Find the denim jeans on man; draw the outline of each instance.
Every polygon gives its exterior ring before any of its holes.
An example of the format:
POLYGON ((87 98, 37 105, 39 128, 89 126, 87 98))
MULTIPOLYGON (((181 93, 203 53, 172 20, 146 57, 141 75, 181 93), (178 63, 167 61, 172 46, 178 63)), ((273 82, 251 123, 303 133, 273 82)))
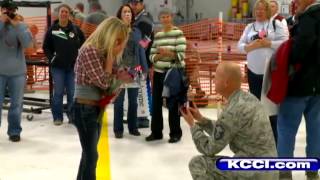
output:
POLYGON ((1 124, 2 107, 5 96, 6 89, 7 89, 10 97, 10 107, 8 113, 8 129, 7 133, 9 136, 16 135, 20 135, 21 131, 22 131, 21 124, 21 118, 23 103, 23 99, 25 83, 26 76, 24 75, 8 76, 4 75, 0 75, 0 126, 1 124))
POLYGON ((132 132, 137 129, 137 104, 138 88, 128 88, 124 89, 123 89, 115 100, 114 103, 114 132, 117 133, 123 133, 124 130, 123 125, 123 118, 124 108, 123 108, 125 92, 127 89, 128 94, 128 111, 127 116, 128 126, 129 132, 132 132))
POLYGON ((75 84, 74 80, 75 78, 74 70, 72 69, 52 68, 51 67, 51 71, 53 82, 53 90, 52 109, 52 113, 54 121, 59 120, 63 120, 63 112, 64 108, 63 103, 63 98, 65 90, 66 90, 67 96, 67 114, 69 114, 73 100, 75 84))
POLYGON ((287 97, 280 105, 278 117, 278 153, 279 157, 294 157, 295 140, 298 128, 302 119, 302 115, 304 115, 306 126, 307 137, 306 144, 307 142, 306 153, 306 157, 320 157, 320 96, 310 96, 306 97, 287 97))
POLYGON ((73 120, 76 127, 78 131, 80 141, 82 149, 81 159, 78 171, 77 180, 96 180, 96 166, 98 158, 97 145, 101 126, 98 120, 99 115, 101 110, 100 107, 96 106, 84 105, 85 104, 74 103, 72 111, 73 120))

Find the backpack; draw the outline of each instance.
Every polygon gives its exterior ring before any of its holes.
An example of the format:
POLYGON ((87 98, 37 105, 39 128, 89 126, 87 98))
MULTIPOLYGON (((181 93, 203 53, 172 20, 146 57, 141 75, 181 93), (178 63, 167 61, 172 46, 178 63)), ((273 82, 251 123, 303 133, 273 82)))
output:
POLYGON ((272 23, 272 25, 275 32, 276 30, 276 20, 279 20, 280 22, 285 18, 283 16, 277 15, 277 16, 273 18, 272 23))
POLYGON ((278 104, 282 102, 285 98, 287 94, 288 86, 289 79, 292 74, 292 70, 297 71, 300 69, 300 64, 290 65, 289 62, 289 56, 291 51, 292 43, 292 39, 289 39, 281 44, 277 51, 272 55, 270 63, 271 63, 271 85, 269 91, 267 92, 267 96, 270 100, 276 104, 278 104))

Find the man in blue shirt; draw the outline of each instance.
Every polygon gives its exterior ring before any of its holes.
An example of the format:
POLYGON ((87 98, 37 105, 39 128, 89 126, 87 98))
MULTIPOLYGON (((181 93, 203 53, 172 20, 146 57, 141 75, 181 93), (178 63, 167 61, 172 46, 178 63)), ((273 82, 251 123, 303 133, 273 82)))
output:
POLYGON ((27 48, 32 42, 32 36, 27 27, 27 25, 19 21, 16 13, 17 7, 13 1, 9 0, 4 0, 1 5, 0 28, 0 98, 0 124, 1 122, 1 118, 2 106, 5 96, 5 91, 8 90, 10 98, 10 106, 8 114, 8 132, 9 138, 12 142, 16 142, 20 141, 20 134, 22 130, 21 125, 21 118, 23 102, 23 96, 26 77, 26 65, 24 52, 24 48, 27 48))

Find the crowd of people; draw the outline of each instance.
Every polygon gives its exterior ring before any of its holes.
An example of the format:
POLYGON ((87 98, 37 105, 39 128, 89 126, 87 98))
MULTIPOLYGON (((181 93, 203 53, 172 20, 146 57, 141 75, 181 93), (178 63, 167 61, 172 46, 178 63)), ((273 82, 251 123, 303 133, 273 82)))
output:
MULTIPOLYGON (((53 81, 53 97, 51 107, 54 126, 63 124, 63 112, 66 112, 69 122, 75 125, 79 135, 82 151, 77 180, 96 180, 95 171, 98 157, 97 145, 101 127, 101 115, 105 108, 101 106, 101 100, 111 97, 114 101, 114 119, 113 128, 115 139, 124 138, 124 102, 126 91, 128 95, 128 106, 127 119, 129 135, 140 136, 139 128, 151 127, 151 134, 144 139, 148 142, 163 139, 163 105, 169 109, 169 144, 181 141, 182 133, 179 116, 183 116, 190 128, 193 140, 197 149, 202 155, 194 157, 189 164, 190 171, 194 180, 229 179, 257 179, 261 180, 292 179, 292 171, 269 171, 223 172, 216 167, 217 156, 228 144, 236 157, 294 157, 295 137, 303 115, 306 122, 307 143, 306 156, 320 158, 320 79, 319 31, 320 19, 320 4, 313 0, 295 0, 296 12, 287 20, 279 14, 279 3, 274 0, 256 0, 253 10, 254 22, 247 25, 238 43, 239 50, 247 55, 249 93, 241 90, 242 74, 239 66, 233 63, 221 63, 217 68, 215 76, 215 91, 228 100, 217 120, 211 120, 202 116, 195 103, 186 99, 187 91, 183 89, 185 74, 185 54, 187 41, 183 33, 173 22, 173 11, 164 7, 157 16, 162 26, 159 31, 155 32, 153 18, 146 10, 143 0, 129 0, 128 4, 121 5, 115 16, 108 17, 98 1, 90 1, 89 14, 84 15, 84 5, 79 2, 73 10, 68 4, 62 4, 54 10, 57 18, 46 32, 42 48, 48 60, 53 81), (268 81, 268 64, 279 47, 289 39, 293 43, 288 59, 290 65, 299 64, 299 69, 293 69, 290 75, 287 94, 283 102, 277 105, 265 102, 264 84, 268 81), (151 114, 151 123, 147 116, 138 116, 139 109, 138 100, 142 82, 144 87, 152 86, 152 93, 148 90, 144 98, 149 98, 152 107, 147 109, 151 114), (87 24, 97 25, 96 29, 87 39, 84 31, 87 24), (80 20, 82 28, 72 23, 74 18, 80 20), (63 95, 67 93, 67 108, 63 104, 63 95), (176 99, 169 95, 173 92, 178 95, 176 99)), ((15 12, 18 8, 12 0, 4 0, 1 5, 0 30, 0 115, 6 94, 10 95, 10 106, 8 114, 8 129, 9 141, 20 142, 23 97, 26 75, 25 49, 33 45, 34 34, 15 12)), ((307 180, 319 180, 318 171, 306 171, 307 180)))

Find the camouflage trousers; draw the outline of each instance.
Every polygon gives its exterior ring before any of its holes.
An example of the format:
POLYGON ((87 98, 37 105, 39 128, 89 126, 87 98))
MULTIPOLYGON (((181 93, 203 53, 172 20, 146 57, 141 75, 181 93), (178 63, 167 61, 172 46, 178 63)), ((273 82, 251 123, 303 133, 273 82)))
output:
POLYGON ((235 179, 232 173, 228 171, 223 171, 219 170, 216 166, 216 161, 220 158, 222 158, 222 156, 218 156, 212 157, 205 156, 201 155, 203 156, 197 156, 193 157, 189 163, 189 169, 191 174, 193 178, 193 180, 231 180, 235 179))
POLYGON ((275 180, 279 179, 279 172, 277 171, 222 171, 217 168, 216 164, 217 160, 227 156, 217 156, 211 157, 200 155, 202 156, 197 156, 193 157, 189 164, 189 169, 193 178, 193 180, 275 180))

